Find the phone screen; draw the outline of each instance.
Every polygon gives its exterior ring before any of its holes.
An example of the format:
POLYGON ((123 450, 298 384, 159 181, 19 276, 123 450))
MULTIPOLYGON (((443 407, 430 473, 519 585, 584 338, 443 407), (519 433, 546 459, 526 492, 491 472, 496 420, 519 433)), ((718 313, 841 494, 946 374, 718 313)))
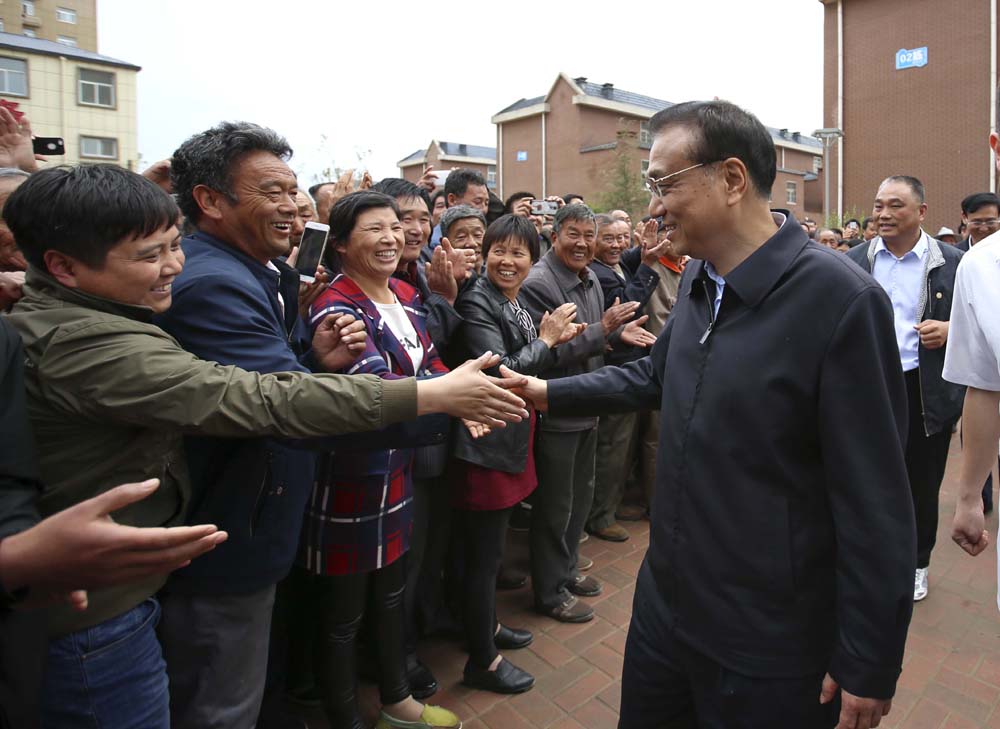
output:
POLYGON ((298 258, 295 266, 301 277, 307 277, 311 280, 315 277, 316 271, 322 260, 328 235, 328 230, 306 226, 303 233, 299 246, 298 258))

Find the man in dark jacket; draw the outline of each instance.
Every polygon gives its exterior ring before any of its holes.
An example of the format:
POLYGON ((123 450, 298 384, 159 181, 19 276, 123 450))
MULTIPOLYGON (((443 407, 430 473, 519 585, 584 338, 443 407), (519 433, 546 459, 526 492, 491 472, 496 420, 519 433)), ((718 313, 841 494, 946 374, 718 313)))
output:
POLYGON ((621 727, 835 727, 841 727, 875 726, 889 710, 900 670, 912 603, 915 536, 903 454, 906 403, 889 299, 873 279, 837 253, 813 244, 789 213, 768 210, 768 196, 776 174, 776 155, 769 132, 755 117, 725 101, 676 104, 651 118, 650 215, 661 215, 675 252, 698 259, 687 265, 676 304, 649 358, 549 383, 531 378, 525 393, 536 405, 562 417, 660 407, 663 413, 649 548, 639 574, 622 678, 621 727))
POLYGON ((879 228, 879 236, 850 250, 847 256, 873 276, 886 291, 892 301, 898 350, 907 385, 909 422, 905 456, 917 527, 917 557, 914 588, 914 601, 924 600, 928 591, 928 567, 937 532, 939 492, 945 469, 953 428, 961 412, 965 388, 943 380, 942 375, 956 271, 963 253, 953 246, 941 244, 920 229, 926 210, 923 185, 916 177, 892 176, 883 181, 876 195, 873 213, 879 228))

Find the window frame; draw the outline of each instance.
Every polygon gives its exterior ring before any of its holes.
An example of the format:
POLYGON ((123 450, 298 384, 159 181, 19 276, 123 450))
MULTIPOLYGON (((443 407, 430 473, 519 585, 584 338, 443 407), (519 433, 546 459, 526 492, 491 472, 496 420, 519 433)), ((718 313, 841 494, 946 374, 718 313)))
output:
MULTIPOLYGON (((13 92, 4 90, 0 90, 0 96, 10 96, 18 98, 30 98, 30 87, 29 66, 28 59, 11 56, 2 55, 0 58, 8 60, 20 62, 24 64, 25 93, 23 95, 13 92)), ((0 72, 7 73, 9 69, 0 69, 0 72)))
MULTIPOLYGON (((82 66, 77 66, 77 104, 83 106, 102 109, 117 110, 117 76, 116 72, 82 66), (111 76, 111 99, 112 103, 108 105, 97 102, 88 102, 83 100, 82 88, 84 83, 92 85, 96 88, 100 86, 107 85, 101 82, 91 81, 84 81, 82 78, 82 71, 88 71, 107 74, 111 76)), ((95 98, 99 98, 99 93, 95 92, 95 98)))
POLYGON ((78 16, 77 12, 75 9, 60 7, 56 7, 56 21, 76 25, 78 16), (62 17, 61 14, 66 14, 72 17, 72 20, 68 20, 62 17))
POLYGON ((22 16, 28 17, 37 18, 37 8, 34 0, 21 0, 21 10, 22 16))
POLYGON ((79 158, 84 159, 111 160, 120 160, 120 145, 118 139, 114 137, 100 137, 92 135, 87 135, 79 134, 78 144, 79 158), (114 156, 109 156, 98 154, 88 154, 84 152, 84 140, 112 141, 114 145, 114 156))
POLYGON ((640 120, 640 123, 638 137, 638 144, 641 146, 651 146, 652 142, 652 137, 649 126, 649 120, 640 120))
POLYGON ((22 36, 32 38, 37 38, 37 33, 33 29, 27 28, 22 28, 22 36))
POLYGON ((786 197, 786 204, 791 205, 797 205, 797 183, 794 181, 786 181, 785 185, 786 197))
POLYGON ((78 48, 78 43, 76 38, 69 36, 57 35, 56 42, 60 44, 64 45, 68 47, 78 48))

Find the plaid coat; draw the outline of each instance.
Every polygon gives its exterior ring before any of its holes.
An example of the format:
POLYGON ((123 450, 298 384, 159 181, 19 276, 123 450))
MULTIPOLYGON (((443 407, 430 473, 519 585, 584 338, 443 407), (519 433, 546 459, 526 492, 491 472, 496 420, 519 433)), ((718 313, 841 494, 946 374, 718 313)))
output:
MULTIPOLYGON (((373 571, 391 563, 408 551, 412 521, 412 449, 390 449, 378 451, 340 451, 322 456, 305 517, 301 561, 312 573, 323 575, 343 575, 373 571)), ((401 280, 389 279, 389 286, 406 312, 423 346, 424 356, 420 371, 416 373, 407 352, 380 315, 375 305, 351 279, 341 273, 310 307, 310 325, 313 333, 326 316, 348 313, 365 322, 367 334, 366 349, 344 374, 374 374, 387 379, 443 374, 448 371, 441 361, 427 330, 427 313, 416 289, 401 280)))

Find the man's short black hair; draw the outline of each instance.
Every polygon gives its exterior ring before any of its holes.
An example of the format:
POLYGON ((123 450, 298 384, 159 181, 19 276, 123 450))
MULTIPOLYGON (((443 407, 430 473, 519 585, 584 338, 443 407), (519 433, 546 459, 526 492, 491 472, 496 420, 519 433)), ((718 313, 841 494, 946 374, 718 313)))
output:
POLYGON ((446 194, 461 197, 465 195, 469 185, 486 186, 486 182, 482 175, 476 171, 468 168, 460 168, 449 173, 445 181, 444 189, 446 194))
POLYGON ((339 199, 331 208, 329 218, 329 234, 330 244, 325 248, 324 265, 332 272, 341 272, 341 265, 339 255, 335 249, 337 244, 346 244, 359 216, 367 210, 386 208, 393 210, 398 218, 400 211, 395 199, 389 195, 371 190, 361 190, 349 194, 339 199))
POLYGON ((50 249, 67 255, 93 269, 103 268, 108 252, 121 243, 148 236, 179 223, 180 212, 172 197, 150 180, 115 165, 96 164, 49 168, 32 175, 11 194, 3 208, 3 217, 25 258, 36 267, 46 271, 43 254, 50 249))
POLYGON ((235 164, 247 153, 258 151, 269 152, 285 162, 292 156, 292 150, 287 141, 273 130, 249 122, 223 122, 216 126, 188 138, 174 153, 171 160, 171 179, 178 204, 184 214, 191 222, 197 223, 201 216, 201 210, 193 195, 193 189, 200 184, 225 195, 235 202, 236 198, 232 188, 232 176, 235 164))
POLYGON ((535 199, 535 195, 533 193, 524 191, 516 192, 508 197, 505 203, 504 208, 506 213, 511 213, 513 208, 514 204, 523 199, 528 198, 535 199))
POLYGON ((583 196, 575 193, 567 193, 562 196, 563 201, 567 205, 573 204, 573 200, 578 200, 582 201, 584 200, 583 196))
POLYGON ((891 175, 883 180, 880 184, 880 188, 887 183, 894 182, 902 183, 908 186, 914 194, 920 204, 925 203, 925 189, 923 183, 916 177, 905 175, 891 175))
POLYGON ((972 194, 964 198, 961 203, 962 213, 967 216, 987 206, 995 206, 1000 213, 1000 197, 993 193, 989 192, 981 192, 972 194))
POLYGON ((498 242, 513 238, 522 241, 528 249, 532 263, 537 262, 540 256, 540 247, 537 230, 528 218, 511 214, 504 214, 490 224, 486 230, 482 244, 482 253, 483 261, 487 258, 491 247, 498 242))
POLYGON ((861 228, 863 232, 874 220, 874 217, 865 217, 861 224, 861 228))
POLYGON ((423 200, 427 206, 428 212, 432 209, 431 197, 425 189, 407 180, 400 178, 384 178, 374 185, 371 189, 389 196, 397 200, 408 198, 419 198, 423 200))
POLYGON ((736 157, 746 166, 752 185, 758 196, 768 199, 776 176, 776 155, 774 142, 766 127, 752 114, 732 103, 720 100, 685 102, 671 106, 657 113, 650 119, 649 128, 654 137, 668 127, 685 126, 694 132, 695 140, 687 155, 693 163, 708 164, 736 157))

